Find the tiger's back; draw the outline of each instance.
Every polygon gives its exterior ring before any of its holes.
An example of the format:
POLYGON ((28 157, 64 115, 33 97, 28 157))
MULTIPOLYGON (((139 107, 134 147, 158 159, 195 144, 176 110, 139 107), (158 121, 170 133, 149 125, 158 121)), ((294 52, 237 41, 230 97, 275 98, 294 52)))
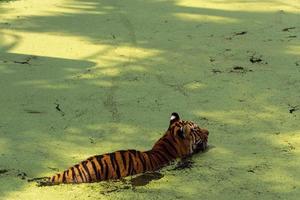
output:
POLYGON ((73 166, 61 173, 55 175, 51 177, 49 184, 70 183, 93 182, 113 179, 117 179, 131 175, 142 173, 148 171, 152 171, 157 170, 155 166, 150 155, 145 152, 134 150, 122 150, 101 155, 96 155, 89 158, 73 166))

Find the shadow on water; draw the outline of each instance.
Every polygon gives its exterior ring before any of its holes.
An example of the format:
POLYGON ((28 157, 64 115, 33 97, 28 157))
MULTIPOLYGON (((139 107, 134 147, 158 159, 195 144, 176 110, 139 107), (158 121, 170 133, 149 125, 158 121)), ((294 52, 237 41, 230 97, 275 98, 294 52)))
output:
MULTIPOLYGON (((51 155, 56 157, 54 152, 46 148, 51 140, 56 141, 59 137, 50 134, 45 129, 52 130, 54 132, 56 121, 64 121, 61 115, 55 108, 59 94, 52 90, 46 92, 42 92, 45 88, 58 87, 66 88, 68 84, 63 74, 61 74, 62 70, 77 72, 78 71, 84 71, 96 64, 90 61, 76 60, 39 56, 1 52, 0 55, 0 86, 2 94, 0 98, 1 104, 1 112, 6 117, 1 117, 0 124, 1 151, 0 158, 0 180, 1 184, 0 191, 4 195, 9 189, 16 190, 23 185, 26 179, 34 176, 35 170, 39 171, 41 164, 47 160, 51 155), (15 183, 6 183, 10 176, 20 180, 15 183), (33 82, 39 86, 34 90, 31 86, 33 82), (49 114, 53 120, 48 121, 49 114), (39 97, 41 100, 34 100, 39 97), (48 72, 43 73, 44 69, 48 72), (44 130, 43 126, 46 126, 44 130)), ((51 165, 46 168, 51 172, 51 165)))
MULTIPOLYGON (((229 10, 217 6, 227 1, 215 1, 216 7, 189 4, 177 1, 104 1, 92 0, 82 1, 74 0, 55 4, 59 11, 41 15, 30 15, 0 23, 1 32, 0 39, 0 111, 3 115, 0 119, 0 179, 0 193, 5 196, 22 189, 26 183, 16 178, 45 176, 67 167, 91 155, 109 152, 120 149, 134 148, 144 150, 149 149, 167 127, 169 114, 174 111, 181 113, 182 118, 193 120, 210 130, 210 143, 216 146, 203 155, 195 156, 192 168, 165 172, 164 176, 145 192, 143 186, 131 193, 126 190, 118 192, 127 199, 159 194, 161 198, 185 198, 232 199, 238 197, 245 199, 296 197, 299 186, 299 153, 296 146, 299 142, 299 111, 288 112, 299 104, 300 87, 297 44, 299 46, 299 14, 280 10, 267 12, 263 11, 229 10), (100 49, 94 49, 85 56, 73 59, 22 54, 12 52, 25 40, 18 32, 78 37, 91 45, 99 45, 100 49)), ((136 185, 142 185, 151 179, 151 175, 143 175, 149 178, 135 178, 136 185)), ((273 6, 282 6, 282 2, 276 1, 273 6)))
POLYGON ((162 178, 164 175, 158 172, 154 172, 150 173, 147 173, 143 174, 131 179, 130 181, 131 185, 135 187, 140 186, 144 186, 148 184, 152 181, 154 180, 158 180, 162 178))

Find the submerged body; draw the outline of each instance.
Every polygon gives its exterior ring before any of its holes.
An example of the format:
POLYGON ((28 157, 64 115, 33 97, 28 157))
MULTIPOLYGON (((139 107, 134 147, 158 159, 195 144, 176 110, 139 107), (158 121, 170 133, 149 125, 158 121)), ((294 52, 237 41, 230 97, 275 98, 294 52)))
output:
POLYGON ((208 136, 208 131, 199 127, 199 126, 190 121, 186 121, 180 120, 178 113, 172 113, 169 127, 165 134, 156 142, 151 150, 142 152, 135 150, 123 150, 105 154, 93 156, 79 163, 60 173, 48 178, 40 185, 55 185, 63 183, 88 183, 112 179, 116 179, 149 171, 155 171, 170 163, 172 161, 178 158, 184 158, 191 155, 196 152, 205 150, 207 146, 208 136))

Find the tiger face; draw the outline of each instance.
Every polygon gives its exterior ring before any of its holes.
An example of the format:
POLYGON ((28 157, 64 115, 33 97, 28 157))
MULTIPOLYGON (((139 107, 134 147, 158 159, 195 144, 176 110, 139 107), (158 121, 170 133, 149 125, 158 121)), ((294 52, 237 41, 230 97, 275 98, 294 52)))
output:
POLYGON ((169 132, 169 134, 177 144, 177 149, 179 153, 179 157, 185 157, 197 152, 202 151, 203 151, 208 147, 207 143, 208 141, 208 137, 209 133, 208 130, 199 127, 198 125, 191 121, 187 121, 181 120, 180 119, 179 115, 176 113, 172 113, 170 121, 169 132))

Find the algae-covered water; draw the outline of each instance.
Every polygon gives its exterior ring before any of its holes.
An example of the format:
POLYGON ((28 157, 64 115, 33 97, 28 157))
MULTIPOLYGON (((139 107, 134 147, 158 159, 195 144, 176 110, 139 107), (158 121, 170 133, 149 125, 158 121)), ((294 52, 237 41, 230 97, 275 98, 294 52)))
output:
POLYGON ((300 2, 296 0, 152 0, 42 0, 0 1, 0 195, 1 199, 169 199, 299 199, 300 193, 300 2), (189 167, 181 169, 172 165, 156 173, 127 179, 122 181, 75 185, 63 185, 51 187, 37 187, 34 182, 27 182, 31 178, 47 176, 62 170, 92 155, 130 148, 148 150, 167 128, 172 111, 178 111, 183 119, 192 120, 210 131, 209 143, 211 147, 207 152, 193 156, 189 167))

